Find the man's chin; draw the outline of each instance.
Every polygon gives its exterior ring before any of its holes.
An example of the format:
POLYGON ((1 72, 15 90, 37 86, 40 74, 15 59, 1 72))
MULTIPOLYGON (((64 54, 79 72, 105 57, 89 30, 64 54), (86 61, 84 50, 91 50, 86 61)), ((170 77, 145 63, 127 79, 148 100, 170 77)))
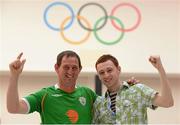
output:
POLYGON ((112 86, 111 83, 105 83, 105 86, 108 88, 112 86))
POLYGON ((71 86, 75 84, 74 81, 68 81, 68 83, 67 81, 65 85, 70 86, 71 86))

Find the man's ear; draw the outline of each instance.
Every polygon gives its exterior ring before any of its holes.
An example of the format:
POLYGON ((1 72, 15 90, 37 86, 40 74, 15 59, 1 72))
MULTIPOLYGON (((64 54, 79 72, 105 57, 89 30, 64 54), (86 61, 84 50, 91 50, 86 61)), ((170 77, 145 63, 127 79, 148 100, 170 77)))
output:
POLYGON ((55 71, 58 72, 58 69, 59 67, 56 63, 54 66, 55 71))
POLYGON ((121 73, 121 68, 122 67, 118 66, 118 69, 121 73))
POLYGON ((80 68, 79 73, 81 72, 82 68, 80 68))

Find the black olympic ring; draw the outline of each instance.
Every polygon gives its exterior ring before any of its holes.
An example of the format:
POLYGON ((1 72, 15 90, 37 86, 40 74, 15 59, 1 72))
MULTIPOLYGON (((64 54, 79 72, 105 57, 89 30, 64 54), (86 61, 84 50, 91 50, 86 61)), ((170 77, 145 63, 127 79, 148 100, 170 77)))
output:
POLYGON ((107 22, 108 16, 107 12, 103 6, 97 3, 86 3, 88 4, 83 4, 85 5, 81 6, 77 14, 79 17, 81 12, 85 7, 86 7, 90 5, 94 5, 100 7, 103 11, 105 15, 104 17, 105 17, 104 21, 101 26, 100 26, 96 29, 91 29, 84 26, 81 22, 79 18, 77 18, 78 22, 82 28, 84 28, 86 30, 90 31, 99 30, 104 27, 107 22))

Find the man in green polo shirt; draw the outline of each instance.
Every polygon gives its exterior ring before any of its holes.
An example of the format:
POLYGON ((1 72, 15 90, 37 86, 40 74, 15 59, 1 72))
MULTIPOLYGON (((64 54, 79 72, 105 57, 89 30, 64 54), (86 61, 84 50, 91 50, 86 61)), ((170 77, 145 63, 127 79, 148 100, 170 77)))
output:
POLYGON ((10 113, 17 113, 22 114, 31 113, 35 111, 39 112, 41 117, 41 123, 44 124, 62 124, 60 123, 67 124, 87 124, 91 123, 92 117, 92 110, 93 104, 97 96, 91 89, 84 87, 76 86, 76 81, 80 72, 82 68, 80 58, 75 52, 71 51, 62 51, 57 57, 57 61, 54 67, 58 77, 58 82, 53 86, 48 87, 44 88, 21 99, 19 99, 18 90, 18 80, 20 75, 22 71, 26 60, 21 58, 23 54, 22 52, 9 66, 10 70, 10 76, 8 89, 7 96, 7 108, 10 113))
POLYGON ((104 97, 97 97, 97 98, 94 104, 94 110, 93 123, 96 124, 147 124, 147 107, 154 109, 158 106, 163 107, 169 107, 173 106, 173 99, 172 94, 167 77, 159 56, 152 56, 148 59, 154 67, 158 70, 161 82, 161 89, 160 93, 158 93, 153 89, 145 85, 141 84, 130 85, 125 82, 121 82, 119 76, 121 72, 121 67, 120 67, 117 59, 111 55, 107 54, 100 57, 97 61, 95 66, 99 77, 103 84, 107 87, 107 91, 104 97))

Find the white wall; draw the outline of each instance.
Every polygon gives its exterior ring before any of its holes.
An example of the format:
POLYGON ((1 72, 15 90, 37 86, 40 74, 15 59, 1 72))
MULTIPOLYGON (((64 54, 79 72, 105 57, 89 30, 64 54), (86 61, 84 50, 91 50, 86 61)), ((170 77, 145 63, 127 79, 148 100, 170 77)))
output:
MULTIPOLYGON (((149 63, 147 58, 152 54, 157 54, 161 55, 163 63, 168 73, 180 73, 180 54, 178 54, 180 49, 179 40, 179 30, 178 23, 179 14, 178 8, 180 3, 176 0, 156 0, 135 1, 131 0, 125 1, 137 6, 141 12, 142 18, 141 22, 138 28, 134 31, 125 33, 124 38, 117 44, 110 46, 104 45, 96 41, 93 33, 90 34, 90 38, 84 43, 79 45, 73 45, 66 42, 61 37, 59 32, 56 32, 48 28, 45 24, 43 18, 44 9, 51 3, 47 0, 40 1, 30 0, 5 0, 1 6, 2 10, 2 27, 3 31, 0 38, 2 37, 1 46, 1 50, 2 54, 0 58, 2 65, 0 70, 8 70, 8 65, 10 61, 16 57, 18 53, 22 51, 24 52, 24 56, 27 60, 25 67, 25 71, 54 71, 53 67, 57 54, 63 50, 68 49, 72 49, 78 52, 81 56, 84 68, 82 69, 85 71, 94 71, 94 63, 98 56, 104 53, 110 53, 116 56, 119 60, 124 72, 128 72, 151 73, 155 71, 149 63)), ((136 19, 136 13, 130 8, 127 7, 117 10, 118 14, 116 16, 120 18, 126 27, 129 27, 133 25, 136 19)), ((88 32, 84 31, 76 21, 70 30, 65 31, 65 34, 72 39, 78 40, 88 32)), ((112 26, 109 21, 108 23, 100 32, 101 36, 106 39, 113 40, 118 37, 117 32, 112 26)), ((61 21, 65 18, 68 13, 61 8, 56 8, 53 15, 50 19, 57 27, 61 21)), ((115 5, 122 1, 117 0, 105 1, 99 0, 98 2, 105 7, 109 14, 115 5)), ((93 11, 86 11, 86 17, 92 22, 102 14, 99 8, 94 8, 93 11), (98 17, 93 17, 97 15, 98 17)), ((83 4, 90 1, 79 0, 77 1, 71 1, 65 2, 73 7, 76 13, 83 4)))
MULTIPOLYGON (((1 47, 2 39, 2 18, 0 18, 0 69, 2 69, 2 59, 1 61, 2 57, 2 45, 1 47)), ((2 2, 0 2, 0 17, 2 17, 2 2)), ((0 107, 2 107, 2 99, 1 98, 3 97, 0 97, 0 107)), ((0 108, 0 125, 1 123, 1 117, 2 111, 0 108)), ((0 94, 2 94, 1 90, 0 89, 0 94)), ((0 81, 1 83, 1 79, 0 81)))
POLYGON ((0 2, 0 18, 1 16, 0 21, 0 69, 2 69, 2 59, 1 61, 2 57, 2 29, 3 31, 2 26, 2 2, 0 2))
MULTIPOLYGON (((180 1, 178 4, 178 46, 180 46, 180 1)), ((178 63, 179 64, 180 64, 180 49, 178 49, 178 60, 179 58, 178 63)), ((180 72, 180 65, 179 65, 178 69, 180 72)))

